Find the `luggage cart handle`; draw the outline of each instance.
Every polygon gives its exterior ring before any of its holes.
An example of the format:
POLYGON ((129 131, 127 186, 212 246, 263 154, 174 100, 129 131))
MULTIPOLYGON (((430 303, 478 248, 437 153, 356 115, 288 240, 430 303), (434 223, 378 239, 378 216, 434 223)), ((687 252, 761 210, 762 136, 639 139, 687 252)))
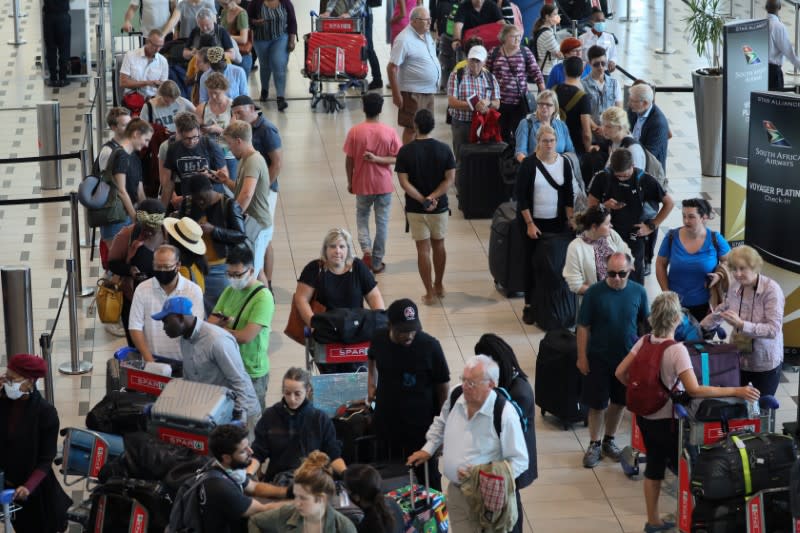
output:
POLYGON ((689 417, 689 413, 685 406, 684 406, 680 404, 672 404, 674 405, 675 413, 679 419, 688 419, 689 417))
POLYGON ((766 395, 759 398, 759 407, 762 409, 766 409, 777 410, 780 405, 778 401, 774 396, 770 395, 766 395))

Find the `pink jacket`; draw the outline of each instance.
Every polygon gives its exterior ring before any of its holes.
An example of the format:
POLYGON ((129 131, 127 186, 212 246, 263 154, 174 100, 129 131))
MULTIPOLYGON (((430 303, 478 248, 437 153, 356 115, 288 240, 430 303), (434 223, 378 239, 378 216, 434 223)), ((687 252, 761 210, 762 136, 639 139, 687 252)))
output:
POLYGON ((755 296, 748 290, 743 300, 741 286, 732 279, 725 301, 703 320, 700 325, 706 330, 717 326, 724 321, 720 316, 723 311, 730 309, 737 312, 744 321, 742 333, 754 339, 752 353, 740 355, 740 366, 743 371, 760 372, 772 370, 782 363, 784 351, 783 335, 782 331, 785 299, 782 291, 777 282, 762 274, 759 277, 755 296))

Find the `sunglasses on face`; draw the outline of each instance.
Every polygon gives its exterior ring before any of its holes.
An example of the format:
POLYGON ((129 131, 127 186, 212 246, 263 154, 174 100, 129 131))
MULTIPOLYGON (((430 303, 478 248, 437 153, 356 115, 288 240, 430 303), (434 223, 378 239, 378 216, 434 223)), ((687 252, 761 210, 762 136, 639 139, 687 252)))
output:
POLYGON ((607 64, 607 62, 603 61, 592 62, 591 65, 593 67, 605 67, 607 64))
POLYGON ((625 279, 628 275, 628 271, 623 270, 621 271, 608 271, 606 275, 610 278, 615 278, 619 277, 621 279, 625 279))

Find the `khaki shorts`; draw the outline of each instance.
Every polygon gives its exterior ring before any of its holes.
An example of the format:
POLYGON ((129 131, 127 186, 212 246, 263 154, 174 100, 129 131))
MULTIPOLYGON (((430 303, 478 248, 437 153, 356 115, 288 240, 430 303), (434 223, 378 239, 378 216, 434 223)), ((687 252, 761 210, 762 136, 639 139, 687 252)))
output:
POLYGON ((432 213, 428 214, 418 213, 407 213, 407 217, 412 237, 414 241, 421 241, 430 239, 437 240, 441 240, 445 238, 447 227, 449 214, 448 210, 441 213, 432 213))
POLYGON ((398 111, 398 125, 408 128, 414 128, 414 116, 418 109, 427 109, 433 113, 434 109, 434 94, 429 94, 415 93, 402 91, 403 105, 398 111))

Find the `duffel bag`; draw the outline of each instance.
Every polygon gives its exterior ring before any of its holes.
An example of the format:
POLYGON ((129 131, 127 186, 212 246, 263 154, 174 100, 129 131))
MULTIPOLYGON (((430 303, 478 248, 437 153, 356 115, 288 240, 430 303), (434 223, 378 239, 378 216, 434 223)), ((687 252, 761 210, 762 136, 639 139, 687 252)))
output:
POLYGON ((765 489, 784 487, 788 486, 791 468, 796 458, 796 447, 792 437, 773 433, 756 434, 740 432, 734 432, 718 443, 701 447, 699 456, 692 471, 691 482, 691 490, 696 496, 711 500, 724 500, 737 497, 744 497, 765 489))
POLYGON ((113 476, 121 476, 143 480, 163 480, 171 470, 180 465, 192 465, 194 470, 202 467, 209 460, 198 455, 188 448, 174 445, 161 441, 158 437, 146 432, 134 432, 124 436, 125 453, 115 463, 108 463, 101 472, 100 477, 101 483, 106 478, 113 476))
POLYGON ((147 405, 153 402, 152 397, 143 393, 120 391, 112 391, 90 410, 86 417, 86 427, 91 430, 121 435, 133 432, 146 430, 146 422, 145 409, 147 405))
POLYGON ((376 311, 360 308, 338 308, 315 314, 311 317, 311 325, 314 339, 319 343, 326 344, 333 343, 352 344, 361 342, 370 341, 377 330, 388 327, 388 318, 384 311, 376 311))

